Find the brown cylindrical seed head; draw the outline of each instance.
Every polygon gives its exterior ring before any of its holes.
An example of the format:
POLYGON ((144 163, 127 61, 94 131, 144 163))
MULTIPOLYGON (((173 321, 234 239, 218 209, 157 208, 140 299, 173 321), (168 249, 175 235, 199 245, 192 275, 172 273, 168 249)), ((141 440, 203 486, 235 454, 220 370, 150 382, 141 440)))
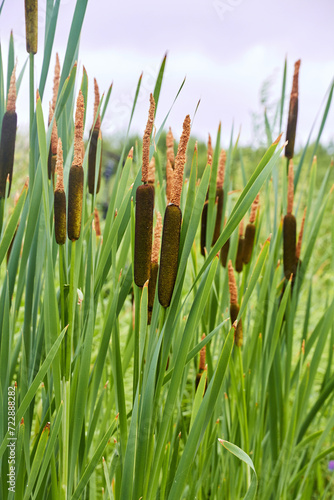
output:
POLYGON ((230 243, 230 239, 228 239, 225 243, 221 249, 220 256, 221 263, 223 267, 226 267, 228 254, 229 250, 230 243))
POLYGON ((249 223, 253 224, 255 222, 256 216, 257 211, 259 206, 259 194, 257 194, 257 195, 253 203, 252 202, 250 218, 249 219, 249 223))
MULTIPOLYGON (((98 138, 102 137, 100 129, 94 128, 92 132, 91 141, 90 141, 88 157, 88 185, 89 193, 93 195, 94 194, 95 178, 96 161, 97 151, 98 138)), ((100 162, 99 167, 97 184, 96 189, 96 195, 99 191, 101 182, 102 160, 102 147, 101 149, 100 162)))
POLYGON ((150 145, 150 139, 153 127, 155 107, 155 102, 152 94, 150 94, 150 105, 148 119, 146 127, 143 138, 143 142, 142 165, 142 182, 147 184, 148 180, 149 159, 150 145))
POLYGON ((26 49, 28 53, 37 54, 38 27, 38 0, 25 0, 25 13, 26 35, 26 49))
POLYGON ((239 234, 237 252, 236 257, 235 268, 238 273, 242 272, 243 266, 243 253, 244 245, 243 228, 244 224, 242 219, 239 225, 239 234))
POLYGON ((167 156, 167 161, 169 160, 172 171, 174 168, 175 159, 174 150, 174 139, 171 128, 169 128, 169 130, 166 136, 166 142, 167 152, 166 150, 167 156))
POLYGON ((80 89, 76 104, 75 124, 74 139, 74 154, 73 165, 82 165, 83 158, 82 157, 83 130, 84 110, 84 98, 80 89))
POLYGON ((237 287, 232 262, 233 261, 229 260, 228 265, 228 280, 230 295, 230 304, 238 304, 238 298, 237 287))
POLYGON ((253 249, 254 242, 256 229, 255 225, 251 223, 248 223, 246 227, 244 242, 243 247, 243 254, 242 258, 244 264, 248 264, 250 261, 253 249))
POLYGON ((201 219, 201 255, 205 257, 206 239, 207 221, 208 201, 205 201, 203 208, 201 219))
POLYGON ((55 230, 55 236, 57 244, 61 245, 65 244, 66 240, 66 198, 64 190, 63 175, 63 155, 61 139, 59 138, 58 142, 57 155, 56 171, 57 175, 57 180, 55 188, 54 197, 55 230))
POLYGON ((288 214, 284 217, 283 224, 283 254, 284 274, 287 280, 289 279, 291 274, 294 274, 296 270, 296 220, 293 214, 288 214))
POLYGON ((152 313, 156 288, 156 286, 158 275, 159 266, 157 262, 152 261, 151 264, 150 277, 148 285, 148 325, 152 324, 151 323, 152 313))
MULTIPOLYGON (((235 329, 234 340, 235 344, 237 347, 241 347, 243 343, 243 331, 241 318, 237 321, 237 325, 235 329)), ((238 304, 231 304, 230 307, 231 324, 234 325, 235 322, 239 313, 240 308, 238 304)))
POLYGON ((13 170, 15 146, 17 119, 16 111, 14 113, 6 111, 3 117, 0 144, 0 198, 5 198, 7 177, 9 180, 9 184, 8 197, 10 193, 13 170))
POLYGON ((136 193, 135 222, 135 237, 134 260, 134 278, 135 284, 139 287, 143 287, 145 282, 149 279, 150 275, 152 244, 153 222, 154 198, 154 190, 153 186, 146 184, 138 187, 136 193))
POLYGON ((181 194, 183 182, 183 176, 184 168, 186 160, 186 150, 190 135, 190 117, 191 116, 187 115, 184 121, 183 125, 183 129, 179 144, 177 154, 175 160, 175 164, 173 180, 173 185, 171 197, 171 203, 177 206, 180 206, 181 194))
POLYGON ((164 220, 160 261, 160 267, 158 283, 158 295, 160 304, 164 307, 168 307, 170 304, 177 274, 180 233, 182 216, 180 208, 175 205, 168 205, 166 208, 164 220))
POLYGON ((294 72, 292 89, 290 97, 289 109, 287 129, 286 139, 288 143, 285 148, 285 156, 289 159, 293 158, 294 154, 294 149, 296 130, 298 111, 298 82, 300 63, 299 59, 295 64, 294 72))
POLYGON ((215 244, 219 237, 221 233, 221 224, 223 211, 224 197, 224 192, 222 187, 217 187, 216 192, 217 210, 215 226, 212 243, 212 247, 215 244))
POLYGON ((68 193, 68 238, 72 241, 78 240, 80 236, 81 226, 82 209, 83 193, 83 188, 84 174, 82 166, 72 165, 70 169, 68 185, 69 186, 68 193))
POLYGON ((287 215, 292 214, 294 197, 294 180, 293 163, 291 159, 289 163, 288 180, 288 188, 287 209, 287 215))

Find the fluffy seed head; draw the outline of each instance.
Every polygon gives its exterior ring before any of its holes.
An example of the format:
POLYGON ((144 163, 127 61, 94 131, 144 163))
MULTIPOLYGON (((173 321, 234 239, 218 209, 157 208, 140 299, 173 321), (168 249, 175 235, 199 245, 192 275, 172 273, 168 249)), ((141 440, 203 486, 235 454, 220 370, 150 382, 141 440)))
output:
POLYGON ((156 225, 154 231, 154 239, 152 251, 151 261, 157 263, 158 263, 160 250, 161 241, 162 227, 162 218, 160 212, 157 212, 157 218, 156 225))
POLYGON ((212 135, 208 134, 208 138, 207 153, 207 162, 210 166, 212 164, 213 152, 213 150, 211 136, 212 135))
POLYGON ((74 154, 73 165, 81 166, 83 161, 82 156, 83 131, 84 109, 84 99, 81 90, 79 90, 79 94, 77 100, 76 106, 75 121, 74 144, 74 154))
POLYGON ((60 65, 58 53, 56 53, 56 60, 54 72, 53 86, 53 90, 52 105, 53 110, 55 110, 60 80, 60 65))
POLYGON ((251 208, 251 212, 249 220, 250 223, 254 223, 256 218, 256 214, 259 206, 259 195, 258 193, 253 203, 252 204, 251 208))
POLYGON ((178 148, 177 154, 175 160, 175 165, 173 179, 173 184, 171 196, 171 201, 174 205, 179 206, 180 204, 182 187, 183 183, 183 175, 184 167, 186 160, 186 150, 190 135, 190 117, 191 116, 187 115, 184 121, 183 125, 183 129, 178 148))
POLYGON ((238 304, 238 300, 237 287, 232 262, 233 261, 229 260, 228 265, 228 280, 230 295, 230 304, 238 304))
POLYGON ((174 149, 174 139, 173 134, 171 128, 169 128, 169 130, 166 136, 167 157, 167 162, 169 159, 172 170, 174 167, 175 160, 174 149))
POLYGON ((142 165, 142 182, 147 184, 148 180, 149 160, 150 143, 150 139, 153 127, 155 107, 155 103, 154 99, 153 94, 150 94, 150 105, 148 119, 146 127, 143 138, 143 142, 142 165))
POLYGON ((16 109, 16 65, 15 63, 12 73, 10 81, 9 91, 8 94, 6 111, 12 113, 14 113, 16 109))
POLYGON ((55 191, 64 191, 63 172, 63 157, 62 142, 60 138, 58 139, 57 148, 57 154, 56 169, 57 179, 55 189, 55 191))
POLYGON ((224 149, 222 149, 220 153, 218 168, 217 177, 217 189, 222 188, 224 183, 225 171, 226 157, 226 153, 224 149))

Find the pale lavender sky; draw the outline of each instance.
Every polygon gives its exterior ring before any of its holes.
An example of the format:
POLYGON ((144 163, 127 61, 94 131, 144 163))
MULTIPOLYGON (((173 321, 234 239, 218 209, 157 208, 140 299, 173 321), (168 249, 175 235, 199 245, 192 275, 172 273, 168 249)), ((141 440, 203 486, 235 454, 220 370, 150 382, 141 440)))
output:
MULTIPOLYGON (((220 119, 222 123, 223 146, 227 144, 233 120, 236 131, 242 126, 241 141, 249 144, 253 139, 252 112, 262 112, 260 101, 260 89, 265 80, 272 79, 271 102, 279 98, 285 54, 288 58, 287 94, 290 94, 294 61, 301 57, 299 113, 297 129, 297 144, 302 145, 306 140, 311 127, 334 75, 334 2, 330 0, 283 0, 276 2, 269 0, 171 0, 161 3, 152 0, 115 2, 108 0, 89 0, 82 32, 79 57, 80 78, 83 63, 87 70, 90 84, 88 122, 92 119, 93 98, 92 94, 93 78, 97 78, 101 92, 105 91, 113 80, 114 85, 108 112, 103 125, 103 133, 123 132, 127 125, 135 89, 139 75, 144 70, 142 90, 133 124, 133 131, 142 133, 147 119, 148 100, 164 53, 168 51, 167 65, 156 122, 158 128, 169 108, 184 77, 188 77, 186 83, 171 113, 167 125, 171 125, 176 135, 180 134, 184 117, 188 112, 192 116, 199 98, 201 103, 194 122, 192 133, 206 140, 208 132, 215 135, 220 119)), ((9 32, 13 29, 19 70, 26 59, 25 45, 24 0, 6 0, 0 19, 0 39, 6 66, 9 32)), ((54 46, 63 61, 75 0, 62 0, 54 46)), ((19 124, 28 123, 28 112, 26 94, 28 87, 28 71, 18 99, 19 124)), ((45 1, 39 0, 39 51, 36 56, 36 72, 40 72, 44 31, 45 1)), ((323 135, 324 142, 334 141, 334 112, 332 107, 323 135)), ((53 71, 52 67, 45 95, 46 102, 51 93, 53 71)))

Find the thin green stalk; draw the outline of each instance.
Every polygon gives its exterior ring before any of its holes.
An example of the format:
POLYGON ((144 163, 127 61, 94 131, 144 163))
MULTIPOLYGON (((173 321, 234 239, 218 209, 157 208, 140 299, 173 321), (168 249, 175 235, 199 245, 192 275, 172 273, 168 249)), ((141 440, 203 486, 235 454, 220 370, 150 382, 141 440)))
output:
POLYGON ((70 278, 69 301, 69 327, 67 332, 66 343, 66 352, 65 375, 66 381, 70 380, 71 365, 72 349, 72 339, 74 328, 75 312, 75 308, 74 303, 76 290, 75 289, 74 277, 75 267, 76 241, 74 240, 71 244, 71 259, 70 278))
POLYGON ((29 57, 29 79, 30 107, 29 133, 30 139, 29 144, 30 142, 29 153, 29 175, 30 181, 33 185, 34 177, 34 160, 35 154, 34 147, 35 143, 33 135, 34 114, 35 104, 35 100, 34 77, 34 54, 30 52, 29 57))
POLYGON ((59 245, 59 271, 60 289, 61 319, 61 331, 65 326, 65 308, 64 287, 64 250, 63 245, 59 245))

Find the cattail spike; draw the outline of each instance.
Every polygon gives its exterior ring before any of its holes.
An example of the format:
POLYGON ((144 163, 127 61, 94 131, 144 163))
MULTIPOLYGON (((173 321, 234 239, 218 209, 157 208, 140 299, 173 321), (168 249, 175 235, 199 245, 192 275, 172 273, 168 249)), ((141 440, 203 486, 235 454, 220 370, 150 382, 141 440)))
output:
POLYGON ((228 265, 228 280, 230 295, 230 304, 238 304, 238 298, 237 287, 232 262, 233 261, 229 260, 228 265))
POLYGON ((167 162, 169 159, 170 164, 172 169, 174 169, 175 158, 174 151, 174 139, 173 134, 171 128, 169 128, 169 130, 166 136, 167 157, 167 162))
POLYGON ((217 185, 216 183, 217 189, 223 188, 225 174, 226 154, 225 150, 223 148, 220 153, 218 168, 217 177, 217 185))
MULTIPOLYGON (((94 77, 94 98, 95 96, 94 103, 94 121, 97 113, 100 101, 100 97, 98 84, 96 79, 94 77)), ((101 125, 101 119, 100 112, 96 120, 95 127, 93 128, 97 129, 100 129, 101 125)))
POLYGON ((167 159, 166 170, 166 189, 167 203, 169 203, 171 198, 172 189, 173 183, 174 169, 173 171, 172 165, 169 159, 167 159))
MULTIPOLYGON (((200 355, 199 370, 205 371, 206 352, 206 346, 203 346, 200 351, 200 355)), ((206 335, 205 336, 204 332, 201 338, 202 342, 205 339, 206 335)))
POLYGON ((53 86, 53 90, 52 105, 53 110, 55 110, 60 81, 60 63, 58 53, 56 53, 56 60, 54 72, 53 86))
POLYGON ((6 108, 7 112, 14 113, 16 109, 16 64, 15 64, 11 75, 7 101, 7 106, 6 108))
POLYGON ((259 194, 257 194, 257 195, 253 203, 252 203, 250 216, 249 221, 249 223, 254 223, 256 218, 256 214, 259 206, 259 194))
POLYGON ((149 164, 148 175, 148 183, 154 185, 155 181, 155 158, 153 155, 152 157, 149 164))
POLYGON ((35 54, 37 53, 38 33, 38 0, 25 0, 25 14, 26 36, 26 48, 27 52, 35 54))
POLYGON ((288 182, 288 192, 287 211, 287 215, 293 214, 292 213, 293 208, 294 192, 294 180, 293 163, 291 159, 289 163, 288 182))
POLYGON ((162 218, 160 212, 157 212, 157 217, 156 226, 154 232, 154 239, 152 251, 151 262, 153 262, 158 263, 160 250, 161 241, 162 227, 162 218))
POLYGON ((211 165, 212 163, 213 154, 213 150, 211 136, 212 135, 208 134, 207 155, 207 164, 211 165))
POLYGON ((56 190, 60 191, 64 191, 63 172, 63 157, 62 142, 60 138, 58 139, 57 148, 57 154, 56 169, 57 179, 55 189, 56 190))
POLYGON ((96 234, 97 237, 101 236, 101 232, 100 221, 99 215, 97 207, 95 207, 94 210, 94 227, 96 234))
POLYGON ((288 120, 286 138, 288 142, 285 148, 285 155, 287 159, 292 159, 294 155, 294 149, 296 130, 297 121, 298 113, 298 86, 299 70, 301 61, 299 59, 295 64, 292 88, 290 98, 288 120))
POLYGON ((183 176, 184 168, 186 160, 186 150, 190 135, 190 117, 191 116, 187 115, 184 121, 183 125, 183 129, 178 148, 177 154, 175 160, 175 164, 173 180, 173 184, 171 196, 171 203, 179 207, 181 198, 181 194, 183 182, 183 176))
POLYGON ((142 165, 142 182, 147 184, 148 180, 149 160, 150 144, 150 140, 153 127, 155 107, 155 103, 154 99, 153 94, 150 94, 150 105, 148 119, 146 127, 143 138, 143 142, 142 165))
POLYGON ((83 131, 84 109, 84 98, 80 89, 79 94, 77 100, 76 106, 75 121, 74 145, 74 154, 73 165, 82 165, 82 153, 83 131))
POLYGON ((53 155, 57 155, 58 139, 58 135, 56 121, 54 118, 53 124, 51 136, 51 151, 53 155))
POLYGON ((298 239, 298 241, 296 249, 296 256, 297 260, 300 258, 301 248, 303 236, 305 219, 306 217, 307 207, 305 207, 302 220, 299 234, 298 239))

